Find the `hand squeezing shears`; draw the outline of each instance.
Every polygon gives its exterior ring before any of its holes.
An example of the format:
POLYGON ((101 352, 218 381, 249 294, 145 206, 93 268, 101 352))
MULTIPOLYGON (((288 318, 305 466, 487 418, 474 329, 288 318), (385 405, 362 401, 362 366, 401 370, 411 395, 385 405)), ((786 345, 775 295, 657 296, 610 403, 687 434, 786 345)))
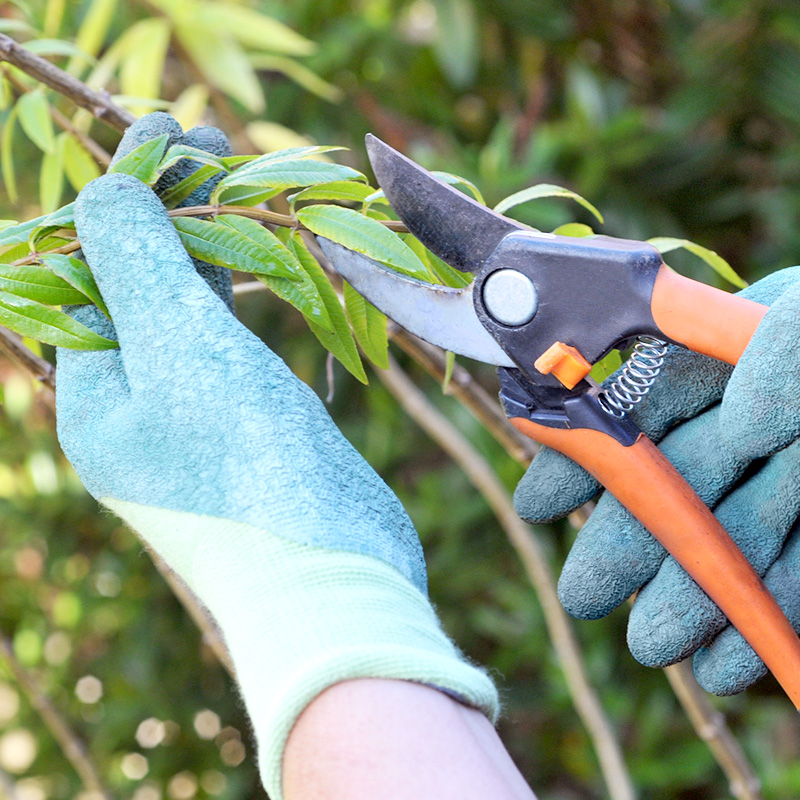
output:
POLYGON ((800 641, 772 595, 708 508, 667 459, 626 415, 655 381, 669 341, 735 366, 768 308, 681 276, 666 267, 656 249, 646 243, 603 236, 575 238, 537 232, 490 210, 440 180, 375 137, 367 137, 367 150, 379 183, 400 219, 427 248, 455 269, 475 274, 474 282, 462 289, 431 285, 400 274, 360 254, 320 237, 320 245, 334 267, 353 287, 396 322, 423 339, 455 353, 498 366, 501 401, 512 424, 529 437, 563 453, 588 470, 656 537, 718 606, 767 665, 794 704, 800 710, 800 641), (635 346, 620 378, 604 389, 588 376, 593 365, 613 349, 635 346))

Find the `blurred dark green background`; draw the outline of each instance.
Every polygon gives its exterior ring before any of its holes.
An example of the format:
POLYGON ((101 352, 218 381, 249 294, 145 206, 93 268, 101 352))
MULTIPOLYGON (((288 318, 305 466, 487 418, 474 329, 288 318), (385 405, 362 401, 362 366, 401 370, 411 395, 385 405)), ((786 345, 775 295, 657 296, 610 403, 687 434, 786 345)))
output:
MULTIPOLYGON (((246 132, 263 148, 294 132, 320 143, 349 145, 345 160, 366 170, 362 136, 370 130, 427 166, 464 175, 480 186, 490 204, 534 182, 558 183, 582 193, 606 214, 602 232, 626 237, 678 236, 717 250, 749 281, 800 260, 800 3, 752 1, 538 0, 293 0, 249 4, 318 43, 299 63, 342 91, 338 103, 318 96, 275 67, 259 70, 267 110, 254 112, 223 92, 204 116, 229 131, 241 151, 247 123, 263 119, 284 127, 249 127, 246 132)), ((140 800, 261 797, 247 724, 236 693, 136 541, 86 495, 56 446, 52 413, 31 381, 4 363, 0 368, 4 399, 0 422, 0 623, 22 661, 38 678, 86 741, 114 795, 140 800)), ((493 670, 506 701, 501 734, 541 800, 598 800, 606 795, 594 756, 549 645, 537 601, 494 517, 461 472, 409 421, 376 379, 364 389, 338 367, 332 413, 346 434, 401 497, 417 525, 428 555, 432 596, 449 630, 469 656, 493 670)), ((731 795, 706 745, 695 736, 662 674, 636 665, 625 648, 626 608, 603 621, 576 624, 590 674, 617 729, 640 796, 649 800, 717 800, 731 795)), ((800 724, 774 682, 768 678, 745 695, 716 702, 741 740, 771 800, 800 797, 800 724)), ((15 778, 21 800, 75 797, 81 790, 76 777, 9 673, 0 665, 0 767, 15 778)), ((240 315, 323 396, 327 393, 324 352, 288 307, 259 293, 239 300, 240 315)), ((59 38, 72 39, 98 0, 66 0, 54 31, 53 0, 0 4, 0 20, 25 20, 59 38)), ((511 489, 522 473, 485 430, 418 369, 402 360, 429 394, 492 462, 511 489)), ((13 206, 0 194, 0 217, 27 219, 37 213, 39 152, 19 134, 13 145, 21 201, 13 206)), ((119 0, 96 52, 102 56, 136 21, 162 13, 175 3, 119 0)), ((206 82, 176 40, 169 49, 160 96, 173 101, 188 84, 206 82)), ((593 224, 586 212, 562 199, 521 206, 520 218, 545 230, 574 219, 593 224)), ((566 522, 539 529, 557 571, 574 533, 566 522)), ((723 285, 703 263, 676 255, 669 263, 695 277, 723 285)), ((112 150, 119 136, 95 123, 90 133, 112 150)), ((469 365, 493 393, 493 371, 469 365)), ((62 203, 75 194, 66 186, 62 203)))

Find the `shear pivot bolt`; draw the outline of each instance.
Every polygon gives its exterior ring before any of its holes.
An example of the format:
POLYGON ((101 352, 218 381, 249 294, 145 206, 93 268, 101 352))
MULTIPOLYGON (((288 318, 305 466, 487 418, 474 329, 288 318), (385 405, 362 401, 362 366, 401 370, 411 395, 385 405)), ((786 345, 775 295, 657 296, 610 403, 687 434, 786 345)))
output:
POLYGON ((491 274, 483 284, 483 301, 487 311, 494 320, 504 325, 516 327, 526 324, 535 316, 538 306, 538 295, 535 287, 528 277, 515 269, 501 269, 491 274))

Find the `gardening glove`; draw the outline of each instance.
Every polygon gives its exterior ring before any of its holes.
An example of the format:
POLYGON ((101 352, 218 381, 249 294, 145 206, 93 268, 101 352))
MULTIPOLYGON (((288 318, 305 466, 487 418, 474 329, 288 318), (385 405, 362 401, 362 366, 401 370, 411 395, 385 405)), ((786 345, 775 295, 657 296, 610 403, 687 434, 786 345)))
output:
MULTIPOLYGON (((800 535, 795 528, 800 510, 800 408, 797 395, 800 384, 800 363, 795 350, 800 331, 800 267, 772 274, 740 294, 771 307, 736 368, 677 347, 670 347, 664 369, 646 399, 630 413, 637 425, 655 441, 721 522, 775 596, 796 630, 800 630, 800 535)), ((572 547, 559 582, 559 595, 568 612, 581 619, 601 618, 641 588, 628 623, 628 644, 634 657, 645 665, 663 667, 694 654, 693 665, 698 682, 708 691, 723 695, 740 692, 765 674, 765 666, 721 612, 665 550, 609 493, 605 493, 572 547)), ((601 487, 574 461, 543 447, 517 488, 514 501, 521 518, 541 522, 562 517, 593 497, 601 487)))
POLYGON ((156 195, 137 179, 112 173, 87 184, 76 201, 75 219, 84 254, 114 321, 114 326, 94 307, 74 309, 75 318, 118 340, 121 349, 101 352, 58 351, 57 384, 58 433, 62 448, 91 494, 135 529, 206 605, 222 629, 259 744, 262 779, 270 797, 281 798, 281 759, 288 734, 303 708, 326 688, 341 681, 363 677, 403 679, 435 686, 495 718, 498 704, 495 687, 484 673, 466 662, 444 634, 427 597, 425 568, 419 539, 399 500, 341 435, 317 397, 260 340, 239 323, 212 286, 225 295, 225 279, 200 277, 156 195))

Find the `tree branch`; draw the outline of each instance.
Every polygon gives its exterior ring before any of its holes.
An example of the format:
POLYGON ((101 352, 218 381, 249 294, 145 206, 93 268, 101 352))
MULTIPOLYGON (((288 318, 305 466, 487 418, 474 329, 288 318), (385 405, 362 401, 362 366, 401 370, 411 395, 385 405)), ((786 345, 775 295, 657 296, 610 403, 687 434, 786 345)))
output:
POLYGON ((5 34, 0 33, 0 60, 12 64, 33 78, 73 101, 77 105, 87 110, 96 118, 121 132, 131 125, 137 119, 132 113, 115 104, 105 92, 95 92, 82 83, 48 61, 32 53, 5 34))
POLYGON ((566 614, 558 599, 554 579, 544 552, 532 531, 516 514, 509 494, 487 462, 448 419, 436 409, 390 356, 389 370, 376 370, 377 375, 405 411, 462 469, 490 506, 521 560, 542 607, 551 642, 558 656, 574 705, 590 736, 602 770, 612 800, 634 800, 636 795, 613 729, 588 679, 579 645, 566 614))
POLYGON ((107 800, 112 800, 112 794, 102 785, 97 768, 90 757, 84 744, 57 710, 31 673, 22 666, 15 656, 12 642, 3 634, 0 638, 0 652, 5 660, 10 671, 32 705, 54 737, 66 757, 80 778, 86 790, 98 794, 107 800))

